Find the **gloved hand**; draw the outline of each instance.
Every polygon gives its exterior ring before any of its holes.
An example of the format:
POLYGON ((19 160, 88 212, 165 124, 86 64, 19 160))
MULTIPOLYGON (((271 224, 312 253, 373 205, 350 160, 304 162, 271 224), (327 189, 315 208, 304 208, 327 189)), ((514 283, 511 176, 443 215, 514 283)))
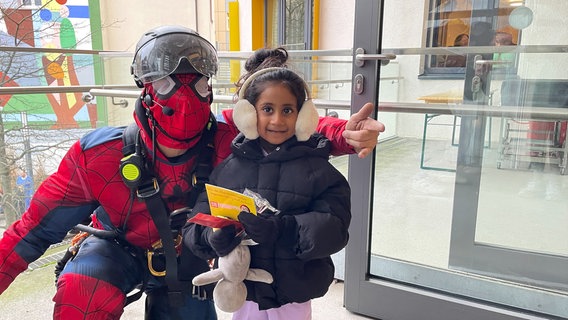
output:
POLYGON ((254 215, 245 211, 241 211, 238 216, 238 219, 242 224, 247 234, 251 239, 260 244, 270 244, 275 242, 278 238, 284 226, 284 221, 280 217, 273 215, 254 215))
POLYGON ((219 257, 225 256, 231 252, 241 241, 241 237, 236 237, 236 230, 234 225, 230 225, 214 231, 211 227, 204 230, 208 233, 206 236, 208 242, 212 249, 216 252, 219 257))

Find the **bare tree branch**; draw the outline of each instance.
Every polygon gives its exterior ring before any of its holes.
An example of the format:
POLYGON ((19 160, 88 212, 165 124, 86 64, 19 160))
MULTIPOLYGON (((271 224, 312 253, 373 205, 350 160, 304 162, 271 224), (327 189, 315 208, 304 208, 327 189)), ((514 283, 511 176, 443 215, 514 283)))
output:
MULTIPOLYGON (((85 104, 81 99, 82 93, 57 94, 45 94, 47 102, 41 105, 31 95, 0 95, 0 189, 3 193, 0 203, 6 216, 6 223, 9 225, 21 215, 23 209, 19 204, 22 200, 15 185, 17 168, 26 166, 33 171, 27 173, 34 178, 35 187, 56 169, 61 159, 72 144, 90 129, 80 129, 74 116, 85 104), (51 109, 56 116, 56 123, 47 128, 46 123, 53 123, 53 119, 41 118, 39 110, 51 109), (31 121, 24 125, 22 118, 29 116, 31 121), (8 102, 12 109, 9 114, 5 108, 8 102), (36 123, 44 123, 41 127, 36 123)), ((22 83, 31 83, 38 82, 42 84, 64 86, 64 79, 74 85, 79 84, 77 72, 85 68, 92 68, 92 65, 76 64, 72 54, 63 53, 53 54, 1 51, 0 56, 0 86, 18 86, 22 83)), ((38 33, 42 35, 42 39, 52 39, 60 36, 59 21, 45 21, 41 24, 29 24, 33 19, 37 20, 41 10, 48 7, 53 0, 42 2, 43 6, 27 10, 19 0, 10 2, 4 1, 0 2, 0 31, 4 25, 9 34, 0 33, 0 46, 26 47, 35 46, 36 41, 35 37, 38 33), (31 25, 36 29, 29 30, 31 25)), ((91 34, 82 36, 69 46, 73 48, 90 41, 91 34)))

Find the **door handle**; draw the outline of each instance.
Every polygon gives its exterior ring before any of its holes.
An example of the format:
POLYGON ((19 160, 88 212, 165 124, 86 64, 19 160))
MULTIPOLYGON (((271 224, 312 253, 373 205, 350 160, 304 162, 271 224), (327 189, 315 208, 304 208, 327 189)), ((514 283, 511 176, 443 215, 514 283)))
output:
POLYGON ((364 65, 364 61, 369 60, 379 60, 381 61, 381 65, 384 66, 388 65, 390 61, 396 59, 396 55, 388 53, 389 54, 365 54, 365 50, 362 48, 357 48, 355 52, 355 65, 359 67, 365 66, 364 65))

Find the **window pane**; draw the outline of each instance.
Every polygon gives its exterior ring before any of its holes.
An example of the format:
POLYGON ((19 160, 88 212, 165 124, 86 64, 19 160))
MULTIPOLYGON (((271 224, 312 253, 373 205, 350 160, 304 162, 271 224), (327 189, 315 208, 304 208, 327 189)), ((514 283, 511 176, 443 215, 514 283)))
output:
POLYGON ((279 38, 279 25, 281 24, 281 20, 279 14, 280 8, 278 0, 271 0, 267 2, 267 18, 266 16, 268 30, 266 32, 267 37, 266 42, 268 47, 276 47, 280 45, 279 38))
POLYGON ((302 50, 306 49, 305 43, 304 32, 304 23, 305 19, 304 0, 286 0, 285 15, 286 15, 285 30, 285 43, 287 48, 293 50, 302 50))

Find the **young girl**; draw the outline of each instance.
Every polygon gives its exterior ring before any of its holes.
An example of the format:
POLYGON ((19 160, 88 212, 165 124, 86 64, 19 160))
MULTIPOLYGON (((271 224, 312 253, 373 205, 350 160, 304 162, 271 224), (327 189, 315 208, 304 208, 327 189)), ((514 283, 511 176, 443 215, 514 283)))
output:
MULTIPOLYGON (((281 212, 255 215, 242 211, 238 217, 248 236, 259 244, 251 247, 251 267, 267 270, 274 278, 273 284, 245 281, 248 292, 247 300, 241 309, 233 314, 233 319, 253 320, 258 319, 311 319, 311 299, 323 296, 334 278, 334 268, 330 255, 340 250, 347 244, 350 219, 350 190, 347 180, 328 161, 330 143, 326 138, 314 132, 317 121, 317 112, 309 97, 308 87, 299 75, 286 68, 262 68, 258 71, 246 76, 239 93, 239 100, 234 109, 234 120, 241 133, 233 142, 231 155, 212 172, 209 183, 242 192, 247 188, 258 193, 281 212)), ((210 228, 188 223, 184 229, 184 242, 197 255, 205 259, 209 259, 228 254, 240 241, 232 227, 226 227, 214 232, 210 228)), ((210 213, 206 194, 202 194, 193 212, 210 213)))

